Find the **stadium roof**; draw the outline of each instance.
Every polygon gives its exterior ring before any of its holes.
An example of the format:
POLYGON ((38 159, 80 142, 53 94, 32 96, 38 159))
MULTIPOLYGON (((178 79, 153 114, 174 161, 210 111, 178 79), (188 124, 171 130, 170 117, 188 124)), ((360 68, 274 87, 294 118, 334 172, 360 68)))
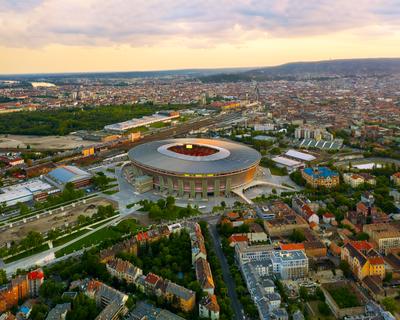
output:
POLYGON ((343 144, 343 140, 341 139, 336 139, 331 141, 321 140, 309 139, 305 139, 300 141, 299 147, 304 148, 312 148, 323 149, 327 150, 330 149, 334 150, 339 149, 341 148, 343 144))
POLYGON ((86 179, 91 177, 91 174, 77 167, 73 166, 63 166, 55 169, 49 172, 48 175, 49 177, 59 183, 65 184, 71 182, 80 181, 78 180, 86 179))
POLYGON ((128 153, 130 159, 139 164, 150 169, 153 168, 161 171, 172 172, 179 174, 215 174, 228 173, 247 169, 257 164, 260 160, 261 156, 259 152, 251 148, 241 144, 224 140, 208 139, 182 138, 184 139, 171 139, 146 143, 133 148, 128 153), (161 152, 158 150, 163 150, 162 146, 172 144, 178 145, 182 144, 203 145, 216 148, 222 157, 198 157, 183 157, 179 154, 161 152))

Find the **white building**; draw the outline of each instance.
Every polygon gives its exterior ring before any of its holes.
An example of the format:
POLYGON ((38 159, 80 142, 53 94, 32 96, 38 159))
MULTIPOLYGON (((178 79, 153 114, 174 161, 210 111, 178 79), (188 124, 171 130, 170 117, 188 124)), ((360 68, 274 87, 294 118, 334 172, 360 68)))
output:
POLYGON ((49 194, 53 194, 61 191, 50 184, 43 181, 39 179, 32 179, 25 182, 18 184, 6 187, 0 188, 0 203, 4 203, 8 206, 12 206, 18 203, 24 203, 34 201, 36 197, 39 199, 44 196, 45 197, 49 194))
POLYGON ((271 159, 278 167, 282 167, 286 168, 289 172, 289 173, 301 168, 305 168, 305 164, 301 162, 291 159, 281 156, 277 156, 271 159))
POLYGON ((290 251, 283 250, 279 251, 272 251, 271 260, 272 260, 273 270, 274 274, 280 275, 283 280, 303 278, 308 274, 308 259, 303 250, 292 250, 290 251))

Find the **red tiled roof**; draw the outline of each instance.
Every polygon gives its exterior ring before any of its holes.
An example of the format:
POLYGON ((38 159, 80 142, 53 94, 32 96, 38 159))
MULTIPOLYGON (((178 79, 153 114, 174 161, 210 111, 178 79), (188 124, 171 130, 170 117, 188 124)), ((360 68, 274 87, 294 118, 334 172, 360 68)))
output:
POLYGON ((139 232, 136 236, 137 240, 140 241, 148 240, 149 238, 149 236, 147 232, 139 232))
POLYGON ((160 278, 156 275, 152 273, 150 273, 146 276, 145 281, 154 285, 158 282, 160 278))
POLYGON ((323 214, 324 217, 329 218, 335 218, 335 215, 329 212, 327 212, 323 214))
POLYGON ((370 264, 375 265, 383 265, 384 263, 384 259, 381 257, 371 257, 373 258, 369 258, 368 260, 370 264))
POLYGON ((290 250, 288 251, 295 250, 305 250, 304 244, 302 243, 292 243, 288 244, 280 244, 281 251, 282 250, 290 250))
POLYGON ((229 240, 229 243, 236 242, 248 242, 249 240, 247 236, 248 235, 240 234, 234 234, 230 236, 228 240, 229 240))
POLYGON ((302 209, 304 213, 305 213, 308 218, 314 214, 316 213, 306 204, 304 205, 303 205, 302 209))
POLYGON ((28 273, 28 280, 39 280, 44 279, 44 275, 43 271, 39 269, 40 270, 36 270, 28 273))
POLYGON ((396 177, 396 178, 400 178, 400 172, 397 172, 392 175, 396 177))
POLYGON ((358 250, 369 250, 373 248, 372 244, 364 240, 365 241, 350 241, 350 244, 355 248, 358 250))

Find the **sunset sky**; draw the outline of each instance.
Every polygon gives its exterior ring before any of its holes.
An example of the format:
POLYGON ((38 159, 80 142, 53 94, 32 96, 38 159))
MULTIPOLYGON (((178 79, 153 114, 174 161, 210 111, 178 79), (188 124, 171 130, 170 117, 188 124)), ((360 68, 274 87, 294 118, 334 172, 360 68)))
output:
POLYGON ((0 0, 0 74, 13 73, 156 70, 167 69, 264 66, 275 65, 287 62, 347 58, 400 57, 400 0, 231 0, 142 0, 0 0))

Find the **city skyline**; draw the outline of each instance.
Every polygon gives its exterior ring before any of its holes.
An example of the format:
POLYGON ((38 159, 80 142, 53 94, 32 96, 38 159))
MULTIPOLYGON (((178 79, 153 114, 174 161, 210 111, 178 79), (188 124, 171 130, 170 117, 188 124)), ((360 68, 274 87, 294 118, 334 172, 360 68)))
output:
POLYGON ((400 57, 400 49, 398 45, 400 40, 399 7, 397 1, 383 0, 365 1, 356 4, 343 1, 310 1, 303 3, 296 1, 214 1, 209 3, 176 1, 165 3, 158 1, 145 2, 116 0, 112 1, 102 1, 28 0, 23 3, 7 0, 0 3, 0 24, 7 26, 0 31, 0 74, 30 73, 166 70, 196 68, 255 67, 277 65, 289 62, 355 58, 400 57))

